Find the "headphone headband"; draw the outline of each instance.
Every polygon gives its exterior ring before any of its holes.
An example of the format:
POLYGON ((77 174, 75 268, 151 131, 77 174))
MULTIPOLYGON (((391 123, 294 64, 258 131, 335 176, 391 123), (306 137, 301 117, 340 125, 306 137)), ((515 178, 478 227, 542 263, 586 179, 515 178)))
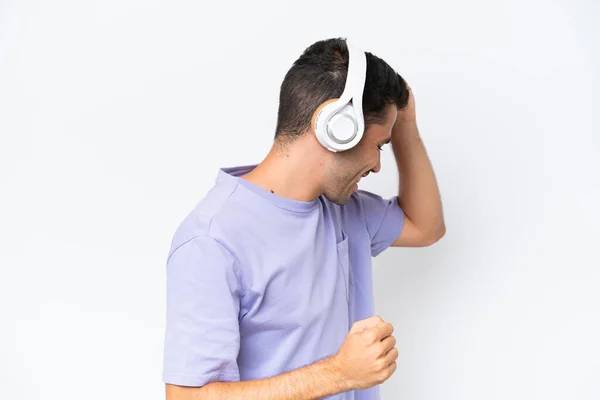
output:
POLYGON ((352 99, 352 104, 355 111, 357 119, 361 122, 363 121, 363 115, 362 100, 366 75, 366 56, 362 51, 352 45, 347 44, 349 55, 349 66, 344 90, 338 102, 339 102, 341 107, 347 105, 352 99))

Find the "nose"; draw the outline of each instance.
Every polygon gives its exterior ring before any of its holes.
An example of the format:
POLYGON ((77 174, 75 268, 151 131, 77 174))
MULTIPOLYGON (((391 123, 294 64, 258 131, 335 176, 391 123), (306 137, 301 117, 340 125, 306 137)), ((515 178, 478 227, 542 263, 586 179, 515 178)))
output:
POLYGON ((379 159, 376 165, 372 170, 374 173, 378 173, 379 172, 381 168, 381 163, 379 159))

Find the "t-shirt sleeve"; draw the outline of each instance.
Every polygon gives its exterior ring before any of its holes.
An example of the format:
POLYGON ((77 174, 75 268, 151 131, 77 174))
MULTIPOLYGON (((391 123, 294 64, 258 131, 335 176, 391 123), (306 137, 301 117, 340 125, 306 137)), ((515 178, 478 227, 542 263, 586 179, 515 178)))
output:
POLYGON ((198 387, 214 381, 239 381, 239 371, 237 363, 240 341, 238 317, 241 297, 243 293, 234 257, 217 241, 209 237, 195 237, 174 250, 168 259, 166 271, 167 275, 166 328, 164 344, 163 369, 163 381, 169 384, 198 387))
POLYGON ((404 210, 400 207, 397 195, 390 198, 385 198, 371 192, 363 190, 359 190, 357 194, 365 220, 367 230, 371 239, 371 253, 374 258, 386 249, 397 239, 401 232, 404 225, 404 210))

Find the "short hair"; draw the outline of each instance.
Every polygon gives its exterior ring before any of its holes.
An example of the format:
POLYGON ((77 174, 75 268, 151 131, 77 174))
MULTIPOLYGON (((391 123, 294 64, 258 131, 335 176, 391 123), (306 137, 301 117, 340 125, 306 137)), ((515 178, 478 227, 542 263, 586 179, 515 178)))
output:
MULTIPOLYGON (((349 62, 349 53, 345 38, 332 38, 316 42, 307 48, 293 64, 285 76, 280 88, 279 105, 275 137, 287 143, 292 141, 310 129, 313 114, 322 103, 333 98, 339 98, 344 90, 349 62)), ((386 115, 386 105, 395 104, 400 110, 408 104, 409 94, 405 80, 390 66, 383 60, 369 52, 365 51, 367 64, 365 86, 363 94, 363 111, 366 129, 373 124, 384 124, 386 115)))

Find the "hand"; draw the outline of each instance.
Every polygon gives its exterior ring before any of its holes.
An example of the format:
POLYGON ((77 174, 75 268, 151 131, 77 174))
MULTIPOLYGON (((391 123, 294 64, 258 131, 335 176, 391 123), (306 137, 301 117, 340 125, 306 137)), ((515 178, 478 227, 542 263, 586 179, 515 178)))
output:
POLYGON ((406 86, 409 92, 409 97, 407 105, 402 109, 398 111, 395 127, 397 126, 401 128, 403 125, 416 123, 416 116, 415 101, 412 89, 407 82, 406 86))
POLYGON ((392 325, 382 320, 378 315, 354 323, 338 352, 332 358, 343 380, 347 382, 349 389, 365 389, 383 383, 393 374, 396 368, 396 361, 399 351, 395 348, 396 340, 392 335, 393 329, 392 325))

